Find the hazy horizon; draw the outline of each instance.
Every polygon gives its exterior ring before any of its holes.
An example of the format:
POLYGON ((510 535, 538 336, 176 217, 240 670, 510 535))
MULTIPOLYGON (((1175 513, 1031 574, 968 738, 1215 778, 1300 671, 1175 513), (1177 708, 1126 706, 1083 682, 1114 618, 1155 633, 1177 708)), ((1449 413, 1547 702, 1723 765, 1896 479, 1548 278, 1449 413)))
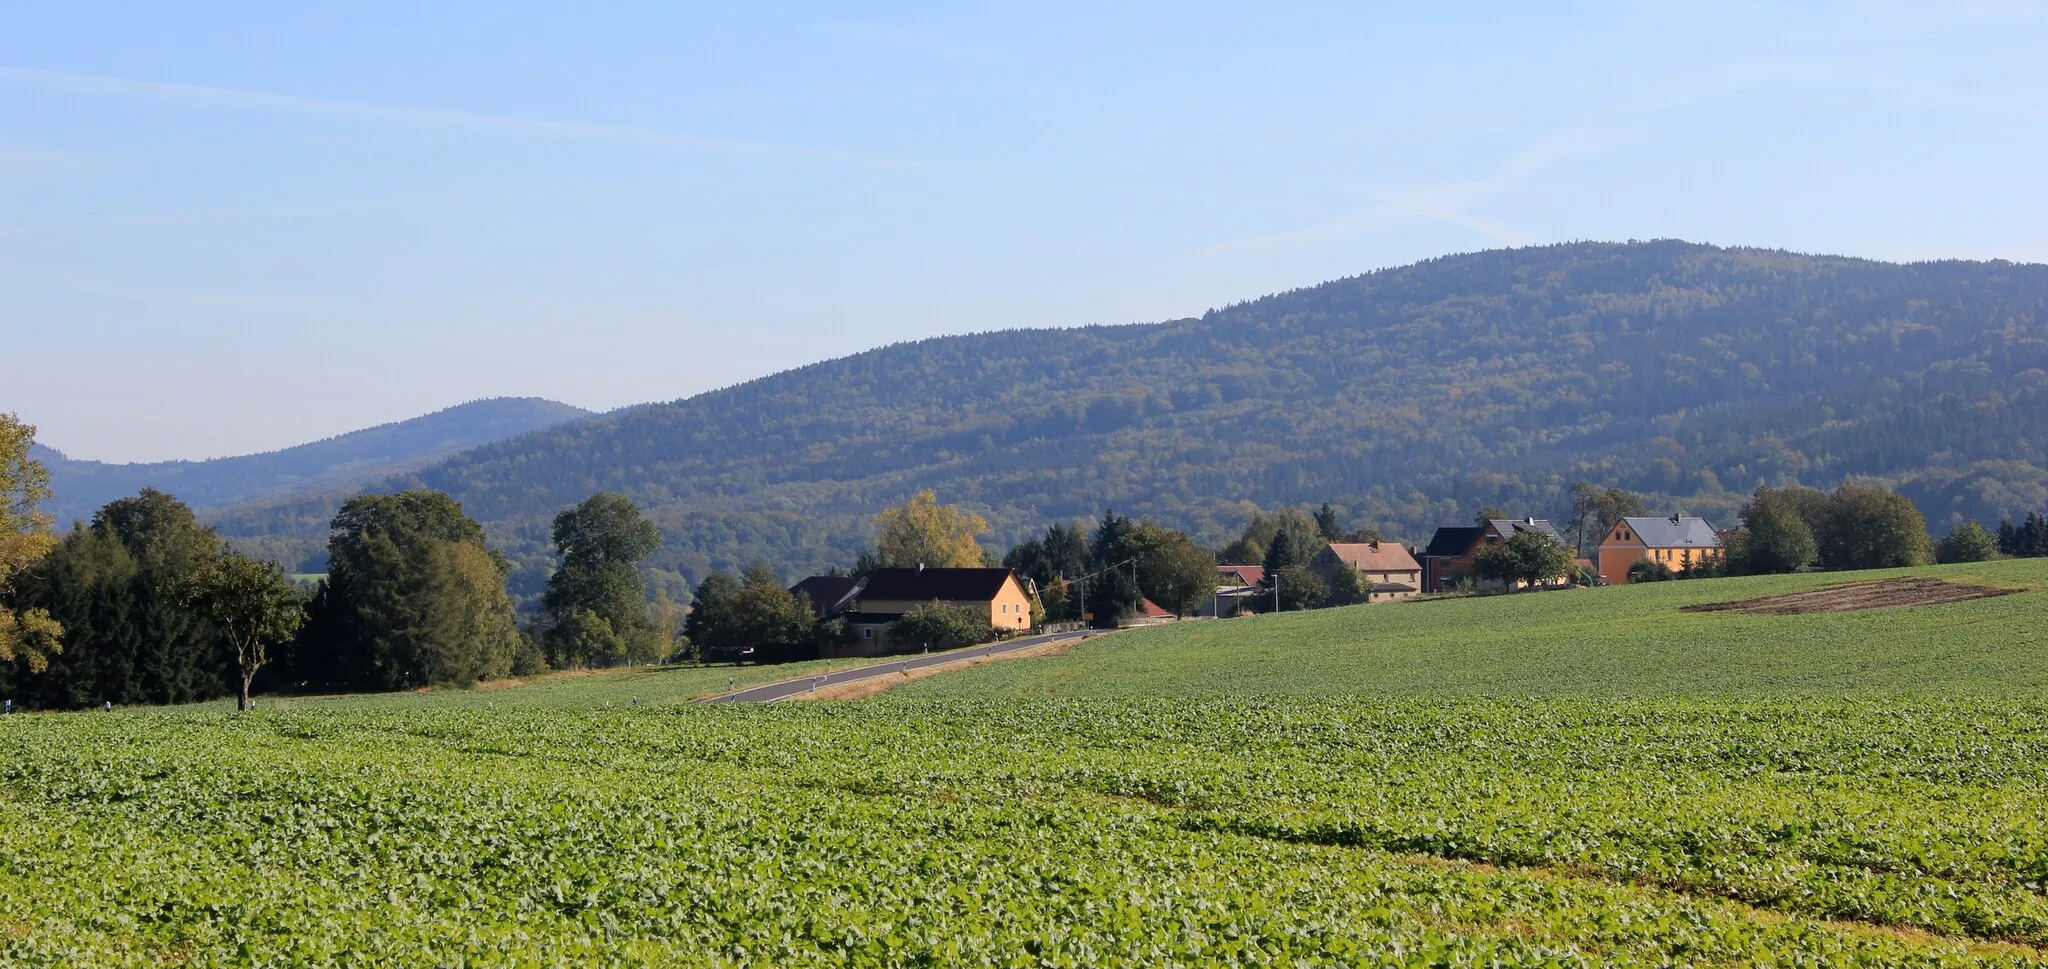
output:
POLYGON ((1959 257, 2048 262, 2048 201, 2024 190, 2048 141, 2048 73, 2033 50, 2048 11, 2022 4, 1834 5, 1791 11, 1753 4, 1680 11, 1645 4, 1593 3, 1538 12, 1507 4, 1405 14, 1281 4, 1253 15, 1208 5, 969 11, 901 7, 856 21, 823 4, 723 10, 371 5, 329 10, 226 4, 202 12, 68 7, 21 11, 0 43, 0 288, 15 366, 0 405, 40 428, 39 440, 80 460, 147 461, 272 451, 490 396, 539 396, 598 411, 679 397, 888 343, 967 331, 1167 320, 1287 289, 1453 253, 1584 239, 1669 238, 1900 261, 1959 257))

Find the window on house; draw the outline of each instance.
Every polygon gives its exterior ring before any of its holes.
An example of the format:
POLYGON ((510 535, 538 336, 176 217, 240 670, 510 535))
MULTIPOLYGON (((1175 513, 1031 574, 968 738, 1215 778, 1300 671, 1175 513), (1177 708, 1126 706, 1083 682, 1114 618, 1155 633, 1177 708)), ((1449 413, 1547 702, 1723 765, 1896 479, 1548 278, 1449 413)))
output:
POLYGON ((872 640, 873 636, 873 629, 870 628, 862 630, 862 636, 863 640, 872 640))

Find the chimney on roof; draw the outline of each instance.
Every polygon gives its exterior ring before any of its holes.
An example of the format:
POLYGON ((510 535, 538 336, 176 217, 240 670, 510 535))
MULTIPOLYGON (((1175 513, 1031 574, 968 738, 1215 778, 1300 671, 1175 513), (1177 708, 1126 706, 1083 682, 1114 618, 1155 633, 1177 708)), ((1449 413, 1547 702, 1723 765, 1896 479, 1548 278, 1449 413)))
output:
POLYGON ((1681 514, 1674 512, 1670 519, 1672 524, 1676 525, 1681 523, 1681 514))
POLYGON ((1525 518, 1525 523, 1532 526, 1535 522, 1534 516, 1530 516, 1525 518))
POLYGON ((1380 542, 1377 540, 1371 540, 1369 543, 1370 550, 1376 552, 1379 550, 1380 542))
POLYGON ((921 574, 925 569, 925 565, 923 562, 919 562, 916 567, 917 574, 921 574))

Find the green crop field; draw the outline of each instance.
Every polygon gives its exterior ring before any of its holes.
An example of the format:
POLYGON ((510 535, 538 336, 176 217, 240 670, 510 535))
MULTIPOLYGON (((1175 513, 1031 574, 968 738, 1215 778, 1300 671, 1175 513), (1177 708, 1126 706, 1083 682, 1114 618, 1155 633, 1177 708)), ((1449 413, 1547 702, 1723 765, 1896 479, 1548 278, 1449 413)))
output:
POLYGON ((1881 572, 1743 578, 1391 604, 1164 626, 1119 635, 1063 657, 1026 664, 998 664, 918 684, 907 691, 927 695, 1090 696, 1264 694, 1314 695, 1769 696, 1799 693, 1842 695, 1939 690, 1959 693, 2031 696, 2048 695, 2048 560, 2030 559, 1881 572), (2020 594, 1933 607, 1784 616, 1681 612, 1680 607, 1909 575, 1935 576, 1952 582, 2031 590, 2020 594))
MULTIPOLYGON (((2041 592, 1906 610, 1802 616, 1678 613, 1678 606, 1824 585, 1841 577, 1804 576, 1383 606, 1123 633, 1054 658, 1009 661, 922 681, 868 701, 712 707, 689 704, 722 670, 557 678, 519 689, 276 703, 242 717, 212 707, 0 719, 0 966, 307 965, 1870 965, 2048 964, 2048 726, 2041 592)), ((1929 570, 1951 579, 2048 589, 2048 562, 1929 570)))

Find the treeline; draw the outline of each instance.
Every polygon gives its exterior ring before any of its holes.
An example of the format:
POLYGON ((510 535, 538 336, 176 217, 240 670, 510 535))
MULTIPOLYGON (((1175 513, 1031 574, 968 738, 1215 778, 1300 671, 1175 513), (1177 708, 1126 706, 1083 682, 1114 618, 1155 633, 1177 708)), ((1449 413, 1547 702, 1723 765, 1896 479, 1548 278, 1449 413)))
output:
MULTIPOLYGON (((422 489, 352 497, 328 523, 326 574, 304 582, 236 552, 175 497, 152 489, 109 503, 59 539, 38 505, 49 496, 46 471, 27 455, 33 431, 0 414, 0 695, 39 708, 190 702, 263 691, 402 690, 535 674, 550 669, 721 658, 794 659, 848 636, 843 623, 818 617, 766 564, 706 574, 685 608, 645 567, 662 546, 661 530, 625 495, 601 492, 555 515, 548 537, 555 561, 524 620, 507 587, 513 568, 460 503, 446 493, 422 489)), ((1032 625, 1086 621, 1112 627, 1151 603, 1173 614, 1193 615, 1218 592, 1218 563, 1263 565, 1274 608, 1291 610, 1366 602, 1368 588, 1354 571, 1338 569, 1330 583, 1308 567, 1328 543, 1383 540, 1378 525, 1349 523, 1336 505, 1258 511, 1218 549, 1156 521, 1106 510, 1094 523, 1055 522, 997 555, 984 545, 989 522, 926 491, 876 517, 873 545, 858 552, 856 573, 882 568, 1008 566, 1036 588, 1032 625)), ((1885 489, 1848 483, 1830 493, 1803 487, 1757 489, 1739 509, 1738 526, 1723 533, 1727 557, 1681 575, 1646 567, 1639 579, 1826 569, 1849 570, 2048 554, 2048 517, 2038 512, 1994 530, 1964 521, 1935 542, 1914 502, 1885 489)), ((1527 532, 1483 552, 1481 576, 1534 583, 1569 571, 1574 549, 1527 532)), ((1647 502, 1634 492, 1580 482, 1565 532, 1586 556, 1619 518, 1647 514, 1647 502)), ((899 619, 903 640, 938 646, 964 645, 1003 634, 974 612, 934 602, 899 619)), ((1489 506, 1480 520, 1519 517, 1489 506)))

